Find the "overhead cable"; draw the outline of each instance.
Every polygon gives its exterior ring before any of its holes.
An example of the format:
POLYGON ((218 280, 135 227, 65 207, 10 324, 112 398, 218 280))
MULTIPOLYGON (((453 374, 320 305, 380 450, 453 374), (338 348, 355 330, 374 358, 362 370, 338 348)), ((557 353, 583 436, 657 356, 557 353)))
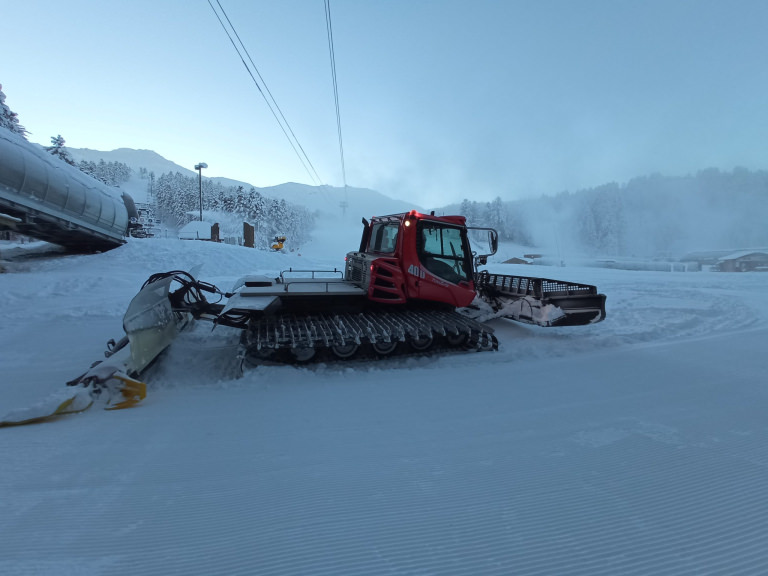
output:
POLYGON ((322 181, 295 134, 261 75, 220 2, 216 0, 218 6, 251 64, 256 75, 252 72, 241 51, 238 47, 223 20, 210 0, 207 1, 236 51, 252 80, 262 96, 271 112, 312 181, 322 186, 322 181), (256 76, 262 81, 264 91, 257 80, 256 76))
POLYGON ((344 187, 346 192, 347 185, 345 167, 342 132, 340 114, 340 110, 338 94, 338 88, 335 59, 335 54, 333 38, 330 4, 330 0, 324 0, 329 49, 331 64, 337 126, 338 138, 344 187))

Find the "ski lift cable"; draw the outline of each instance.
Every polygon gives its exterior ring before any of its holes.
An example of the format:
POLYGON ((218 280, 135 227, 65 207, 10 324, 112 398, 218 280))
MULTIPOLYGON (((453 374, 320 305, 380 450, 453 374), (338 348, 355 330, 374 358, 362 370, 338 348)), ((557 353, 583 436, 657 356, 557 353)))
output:
POLYGON ((344 188, 346 193, 347 186, 342 133, 339 101, 338 94, 338 88, 335 59, 335 54, 333 38, 331 13, 330 6, 330 0, 324 0, 328 40, 331 65, 335 104, 338 138, 344 188))
MULTIPOLYGON (((209 4, 236 51, 252 80, 262 96, 275 119, 278 123, 280 127, 303 166, 312 181, 317 184, 319 180, 319 176, 317 180, 310 171, 305 161, 302 157, 293 141, 286 130, 264 92, 253 74, 234 41, 226 26, 217 12, 210 0, 207 0, 209 4)), ((307 157, 307 162, 309 161, 307 157)))
POLYGON ((264 92, 243 57, 242 54, 235 43, 221 18, 212 4, 210 0, 208 2, 237 53, 255 85, 264 99, 273 116, 279 125, 305 170, 313 182, 318 183, 314 176, 310 172, 304 160, 286 131, 285 127, 278 117, 264 92))
POLYGON ((260 80, 263 86, 281 117, 284 124, 290 133, 312 171, 316 177, 318 182, 322 183, 322 180, 318 174, 300 142, 268 87, 266 82, 259 71, 242 40, 236 30, 225 10, 221 4, 220 0, 216 1, 222 13, 226 19, 230 27, 260 80))

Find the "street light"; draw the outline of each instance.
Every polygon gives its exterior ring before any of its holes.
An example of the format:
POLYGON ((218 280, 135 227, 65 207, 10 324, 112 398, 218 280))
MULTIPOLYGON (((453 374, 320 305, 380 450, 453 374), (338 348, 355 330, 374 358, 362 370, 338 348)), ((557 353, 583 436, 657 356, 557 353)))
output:
POLYGON ((204 168, 208 169, 208 165, 205 163, 196 164, 194 168, 199 171, 199 192, 200 214, 200 221, 203 222, 202 209, 203 204, 202 197, 202 169, 204 168))

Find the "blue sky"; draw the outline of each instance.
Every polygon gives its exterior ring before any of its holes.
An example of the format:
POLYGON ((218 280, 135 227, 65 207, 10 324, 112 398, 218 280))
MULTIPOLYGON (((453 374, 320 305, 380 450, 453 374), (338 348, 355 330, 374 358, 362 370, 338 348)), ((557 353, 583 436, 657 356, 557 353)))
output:
MULTIPOLYGON (((557 193, 653 173, 681 176, 707 167, 765 169, 768 122, 766 58, 768 51, 768 3, 761 0, 593 0, 585 1, 331 0, 347 184, 373 188, 389 195, 435 205, 468 198, 487 201, 498 195, 507 199, 557 193)), ((71 147, 107 150, 123 147, 152 150, 190 169, 201 160, 209 165, 206 175, 231 177, 261 187, 289 181, 313 183, 253 83, 206 0, 24 1, 7 2, 3 9, 3 61, 0 78, 8 103, 31 134, 29 140, 49 145, 51 136, 61 134, 71 147)), ((342 185, 323 0, 219 0, 324 184, 342 185)))

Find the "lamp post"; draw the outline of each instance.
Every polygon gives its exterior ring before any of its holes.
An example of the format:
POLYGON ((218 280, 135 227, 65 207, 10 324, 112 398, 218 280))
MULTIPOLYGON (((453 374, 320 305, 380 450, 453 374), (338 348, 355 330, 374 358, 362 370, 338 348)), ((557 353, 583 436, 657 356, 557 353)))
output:
POLYGON ((202 209, 203 204, 202 197, 202 168, 208 168, 208 165, 205 163, 196 164, 194 168, 199 171, 199 194, 200 216, 200 221, 203 222, 202 209))

